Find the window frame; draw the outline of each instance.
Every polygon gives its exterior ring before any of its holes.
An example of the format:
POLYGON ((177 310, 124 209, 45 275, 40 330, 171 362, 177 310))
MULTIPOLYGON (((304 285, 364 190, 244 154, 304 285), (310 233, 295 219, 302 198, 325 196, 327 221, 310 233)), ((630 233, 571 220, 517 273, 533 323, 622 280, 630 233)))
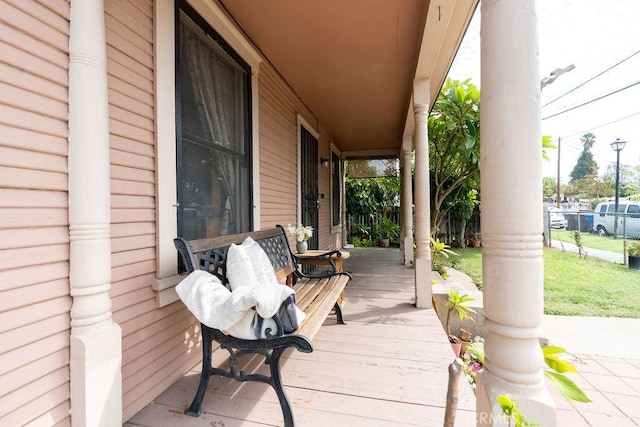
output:
MULTIPOLYGON (((176 98, 175 93, 176 77, 175 38, 177 1, 171 0, 155 1, 154 16, 154 73, 156 161, 156 279, 151 286, 156 293, 157 304, 162 307, 179 299, 173 288, 182 279, 178 273, 178 263, 173 240, 177 235, 176 130, 176 98)), ((259 77, 260 65, 264 60, 260 54, 237 27, 215 3, 207 0, 188 0, 187 2, 231 47, 234 51, 248 63, 251 69, 251 129, 253 205, 253 229, 260 229, 260 172, 258 155, 259 151, 259 77)))
MULTIPOLYGON (((244 156, 239 156, 237 152, 228 148, 211 146, 197 142, 198 137, 194 135, 185 139, 185 135, 182 129, 181 101, 181 81, 179 73, 180 67, 180 48, 177 42, 175 46, 176 94, 176 183, 182 176, 184 142, 188 141, 203 148, 212 149, 219 153, 223 153, 247 162, 248 181, 246 190, 248 194, 248 206, 243 206, 242 211, 246 208, 251 212, 251 208, 254 204, 253 197, 253 186, 251 182, 253 176, 252 147, 252 138, 251 129, 253 112, 251 106, 252 85, 251 76, 251 67, 220 35, 209 23, 198 14, 196 10, 184 0, 176 1, 175 29, 180 26, 180 12, 182 12, 211 39, 216 43, 224 55, 228 57, 227 60, 235 62, 233 65, 241 69, 246 73, 245 78, 246 91, 242 94, 241 107, 246 115, 243 120, 244 134, 244 156)), ((184 217, 179 217, 180 207, 178 203, 177 216, 177 235, 182 237, 184 233, 184 217)), ((252 230, 254 226, 251 213, 247 219, 248 223, 248 231, 252 230)), ((182 190, 178 186, 177 191, 178 200, 181 199, 182 190)), ((179 36, 176 31, 176 43, 179 36)))

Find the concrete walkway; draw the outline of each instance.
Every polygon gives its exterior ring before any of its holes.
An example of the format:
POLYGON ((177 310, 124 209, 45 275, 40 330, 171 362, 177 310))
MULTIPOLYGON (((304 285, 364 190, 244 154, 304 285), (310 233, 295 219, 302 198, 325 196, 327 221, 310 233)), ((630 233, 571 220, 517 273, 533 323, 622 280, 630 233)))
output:
MULTIPOLYGON (((586 254, 586 257, 596 258, 619 264, 625 264, 624 255, 619 253, 583 246, 583 250, 586 254)), ((578 246, 572 243, 555 239, 551 239, 551 247, 565 251, 578 254, 579 252, 578 246)))
MULTIPOLYGON (((561 397, 552 386, 548 387, 554 399, 557 409, 558 426, 580 427, 585 426, 601 427, 606 426, 624 427, 629 426, 640 426, 640 319, 556 316, 545 315, 543 321, 544 336, 551 345, 556 345, 566 349, 568 353, 566 358, 572 361, 578 370, 578 374, 568 374, 586 393, 592 399, 591 403, 570 402, 561 397)), ((447 284, 465 289, 474 289, 475 285, 468 276, 458 271, 452 270, 447 284)))

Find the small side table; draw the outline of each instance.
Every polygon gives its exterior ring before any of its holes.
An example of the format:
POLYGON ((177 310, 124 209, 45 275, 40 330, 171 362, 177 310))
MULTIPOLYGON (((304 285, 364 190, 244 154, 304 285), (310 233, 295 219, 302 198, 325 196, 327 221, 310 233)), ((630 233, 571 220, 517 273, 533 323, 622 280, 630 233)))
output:
MULTIPOLYGON (((300 260, 300 264, 311 265, 330 265, 329 261, 324 259, 320 259, 314 258, 327 252, 328 251, 314 250, 308 250, 303 254, 295 254, 300 260)), ((333 261, 338 272, 343 272, 343 260, 350 258, 350 253, 345 251, 340 251, 341 257, 336 254, 331 256, 331 260, 333 261)))
MULTIPOLYGON (((330 265, 329 260, 314 258, 329 251, 315 250, 308 250, 303 254, 296 253, 296 255, 299 259, 300 264, 309 265, 330 265)), ((334 254, 330 257, 336 268, 337 272, 343 272, 343 260, 350 258, 350 253, 341 249, 340 256, 334 254)), ((344 290, 338 299, 338 303, 342 306, 344 304, 345 296, 344 290)))

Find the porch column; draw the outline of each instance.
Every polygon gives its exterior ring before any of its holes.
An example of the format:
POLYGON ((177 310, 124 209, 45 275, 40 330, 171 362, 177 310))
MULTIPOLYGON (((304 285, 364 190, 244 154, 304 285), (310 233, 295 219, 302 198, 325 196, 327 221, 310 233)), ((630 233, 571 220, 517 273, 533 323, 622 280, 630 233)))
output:
POLYGON ((430 83, 429 79, 419 79, 414 81, 413 96, 413 106, 415 118, 415 243, 416 247, 415 264, 416 307, 421 308, 432 308, 431 268, 430 249, 430 198, 428 152, 428 124, 430 83))
POLYGON ((402 219, 403 233, 402 244, 405 265, 410 265, 413 260, 413 206, 411 156, 413 142, 411 135, 405 135, 403 141, 401 159, 402 168, 401 169, 402 176, 401 177, 402 199, 401 203, 402 211, 402 219))
POLYGON ((477 419, 480 426, 507 425, 496 399, 498 394, 511 394, 517 399, 522 414, 543 426, 556 426, 556 418, 554 404, 544 385, 543 360, 539 342, 543 312, 542 205, 541 131, 540 126, 540 81, 538 69, 537 15, 535 0, 509 1, 483 0, 481 7, 481 70, 482 92, 481 125, 481 165, 484 308, 487 333, 485 344, 485 370, 477 379, 477 419))
POLYGON ((111 302, 109 294, 111 274, 110 219, 110 169, 105 26, 103 0, 72 0, 70 7, 69 71, 69 139, 68 172, 70 260, 70 293, 72 297, 70 351, 71 422, 73 426, 122 426, 121 328, 112 321, 111 302))

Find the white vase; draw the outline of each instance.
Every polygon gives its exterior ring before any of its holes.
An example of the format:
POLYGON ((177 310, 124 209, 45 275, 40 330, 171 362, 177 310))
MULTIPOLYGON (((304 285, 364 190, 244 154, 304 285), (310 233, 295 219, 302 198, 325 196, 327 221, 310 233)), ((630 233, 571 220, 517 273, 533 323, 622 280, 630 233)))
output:
POLYGON ((297 253, 300 254, 304 254, 306 251, 308 246, 307 245, 307 241, 297 241, 296 244, 297 253))

